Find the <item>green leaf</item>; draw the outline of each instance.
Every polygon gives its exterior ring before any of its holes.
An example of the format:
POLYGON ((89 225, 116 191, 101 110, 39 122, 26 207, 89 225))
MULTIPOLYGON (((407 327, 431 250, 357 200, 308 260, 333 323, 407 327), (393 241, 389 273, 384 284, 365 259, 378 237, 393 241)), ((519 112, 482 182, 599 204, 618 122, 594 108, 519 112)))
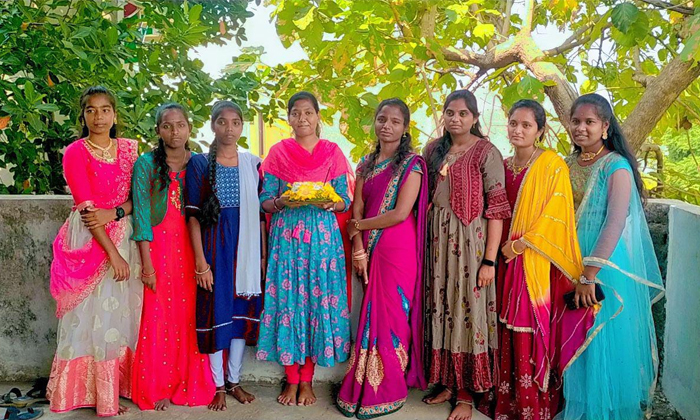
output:
POLYGON ((307 13, 301 18, 293 21, 294 24, 301 30, 305 30, 313 20, 314 18, 314 11, 317 9, 313 7, 310 7, 307 13))
POLYGON ((189 9, 188 15, 188 19, 190 23, 191 24, 199 21, 200 20, 200 16, 202 12, 202 5, 200 4, 196 4, 189 9))
POLYGON ((495 25, 488 23, 478 23, 472 32, 474 36, 480 38, 485 41, 487 41, 494 36, 495 32, 495 25))
POLYGON ((640 14, 639 9, 632 3, 625 2, 617 5, 613 9, 611 17, 612 22, 615 27, 622 32, 625 33, 638 18, 640 14))
POLYGON ((537 79, 531 76, 527 75, 521 79, 517 86, 517 91, 521 98, 525 98, 541 100, 544 98, 544 84, 537 79))
POLYGON ((686 41, 684 47, 680 54, 680 58, 685 61, 687 61, 695 58, 700 51, 700 32, 694 32, 686 41))
POLYGON ((160 56, 160 49, 155 49, 150 55, 148 61, 148 62, 149 68, 158 64, 158 60, 160 56))
POLYGON ((37 104, 35 108, 39 110, 50 112, 59 112, 60 108, 56 104, 50 103, 46 103, 44 104, 37 104))
POLYGON ((74 39, 81 39, 90 36, 93 32, 93 28, 89 27, 81 27, 75 32, 71 38, 74 39))
POLYGON ((25 117, 29 123, 32 128, 37 132, 40 133, 45 132, 46 128, 45 124, 42 122, 37 114, 30 113, 25 116, 25 117))
POLYGON ((30 81, 26 81, 24 85, 24 97, 29 104, 33 104, 34 103, 39 99, 35 91, 33 83, 30 81))
POLYGON ((107 29, 106 34, 106 38, 109 46, 113 46, 117 44, 118 40, 118 31, 116 27, 112 26, 107 29))

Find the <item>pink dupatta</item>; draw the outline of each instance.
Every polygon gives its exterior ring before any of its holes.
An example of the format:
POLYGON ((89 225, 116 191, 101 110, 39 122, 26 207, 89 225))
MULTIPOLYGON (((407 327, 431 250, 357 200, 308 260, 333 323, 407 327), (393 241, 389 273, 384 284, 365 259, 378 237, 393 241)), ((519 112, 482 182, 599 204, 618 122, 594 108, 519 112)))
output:
MULTIPOLYGON (((268 173, 288 183, 299 182, 320 182, 332 180, 343 174, 347 176, 348 191, 351 201, 354 194, 355 180, 354 173, 348 160, 338 145, 328 140, 320 139, 311 153, 298 144, 294 138, 287 138, 272 146, 268 155, 264 160, 261 167, 262 173, 268 173)), ((350 207, 344 213, 335 213, 343 241, 346 259, 347 286, 348 302, 352 302, 351 294, 352 274, 351 243, 348 236, 346 223, 351 217, 350 207)))
MULTIPOLYGON (((50 291, 57 304, 57 317, 61 318, 81 303, 98 285, 111 267, 105 251, 95 240, 80 218, 80 211, 91 206, 99 208, 112 208, 122 204, 129 199, 133 164, 138 156, 136 141, 119 138, 117 142, 117 160, 112 163, 106 162, 92 155, 82 139, 73 142, 66 149, 63 160, 64 175, 73 196, 75 205, 70 215, 59 231, 53 245, 53 259, 51 269, 50 291)), ((124 239, 128 229, 129 219, 125 218, 118 221, 113 221, 104 226, 106 233, 115 245, 119 245, 124 239)))

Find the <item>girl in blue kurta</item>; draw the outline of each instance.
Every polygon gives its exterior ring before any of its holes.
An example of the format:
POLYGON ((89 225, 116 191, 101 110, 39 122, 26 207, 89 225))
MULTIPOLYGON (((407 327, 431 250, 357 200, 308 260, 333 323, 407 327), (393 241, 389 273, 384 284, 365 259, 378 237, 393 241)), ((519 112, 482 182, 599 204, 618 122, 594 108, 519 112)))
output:
POLYGON ((186 213, 195 256, 197 288, 197 309, 196 330, 200 352, 209 354, 212 374, 218 391, 208 408, 217 411, 226 409, 225 392, 243 403, 253 402, 254 397, 240 387, 239 382, 245 345, 255 345, 258 337, 260 314, 262 308, 261 269, 265 262, 263 241, 265 228, 260 216, 258 197, 260 158, 236 149, 242 130, 242 111, 235 103, 221 100, 212 107, 211 124, 215 137, 208 154, 194 156, 188 164, 186 178, 186 213), (229 349, 226 380, 224 378, 223 349, 229 349))
POLYGON ((275 361, 286 367, 287 383, 277 400, 284 405, 310 405, 316 401, 311 384, 315 364, 327 367, 346 360, 350 349, 350 334, 344 249, 340 229, 334 212, 344 212, 350 206, 349 182, 352 178, 350 165, 338 146, 318 136, 318 103, 312 94, 301 92, 291 98, 288 105, 289 118, 295 137, 283 140, 274 146, 263 164, 264 180, 260 200, 265 211, 273 214, 270 225, 269 258, 265 288, 265 307, 262 318, 257 359, 275 361), (336 203, 291 207, 283 194, 293 182, 313 181, 321 182, 327 179, 344 201, 336 203))

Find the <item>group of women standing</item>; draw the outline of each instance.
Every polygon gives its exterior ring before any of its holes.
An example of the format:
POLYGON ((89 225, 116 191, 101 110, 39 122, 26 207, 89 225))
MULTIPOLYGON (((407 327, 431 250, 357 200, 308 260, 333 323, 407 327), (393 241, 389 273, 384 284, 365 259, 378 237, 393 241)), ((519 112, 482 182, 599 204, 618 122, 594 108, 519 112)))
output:
POLYGON ((106 88, 92 87, 81 96, 83 136, 66 148, 63 171, 76 204, 54 243, 51 290, 58 304, 59 338, 48 389, 53 412, 93 406, 101 416, 124 413, 118 397, 129 397, 142 409, 166 410, 169 405, 208 405, 211 410, 225 410, 227 393, 245 405, 256 398, 239 385, 245 345, 257 345, 257 358, 284 365, 286 381, 277 401, 285 405, 311 405, 316 399, 312 385, 315 368, 349 361, 336 401, 342 415, 371 418, 395 412, 405 404, 409 387, 435 385, 425 404, 454 403, 449 420, 468 420, 474 407, 498 420, 641 419, 650 407, 656 372, 656 348, 650 304, 664 291, 643 211, 643 190, 635 160, 607 101, 597 94, 583 95, 572 105, 570 130, 575 146, 567 160, 540 147, 546 124, 543 106, 531 100, 518 101, 508 113, 508 136, 515 154, 506 160, 481 131, 476 98, 463 89, 449 94, 443 108, 444 134, 427 145, 422 157, 412 149, 409 107, 396 97, 380 102, 374 117, 375 146, 354 171, 336 144, 320 138, 318 101, 311 93, 299 92, 288 101, 288 118, 295 136, 275 144, 264 161, 237 148, 244 116, 237 104, 221 100, 212 107, 211 126, 214 136, 208 154, 194 154, 188 146, 191 128, 186 108, 174 103, 161 106, 156 115, 157 148, 138 157, 136 142, 115 137, 116 100, 106 88), (293 182, 330 182, 341 201, 300 206, 282 195, 293 182), (351 338, 348 260, 364 291, 356 336, 351 338))

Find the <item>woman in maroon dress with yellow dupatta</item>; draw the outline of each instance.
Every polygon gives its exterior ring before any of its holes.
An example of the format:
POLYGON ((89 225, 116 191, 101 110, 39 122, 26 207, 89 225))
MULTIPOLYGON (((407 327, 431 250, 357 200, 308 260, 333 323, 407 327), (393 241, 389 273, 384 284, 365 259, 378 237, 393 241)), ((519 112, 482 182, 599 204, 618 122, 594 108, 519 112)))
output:
POLYGON ((563 294, 574 290, 574 280, 578 279, 583 269, 576 231, 572 192, 567 165, 558 154, 537 148, 538 136, 541 142, 546 123, 545 112, 540 103, 530 100, 520 100, 509 111, 508 133, 510 141, 515 146, 515 155, 505 161, 506 189, 509 202, 513 209, 512 219, 505 219, 502 253, 504 257, 499 265, 497 288, 499 319, 499 356, 496 361, 497 377, 496 389, 497 400, 494 418, 498 420, 551 420, 558 410, 561 394, 561 375, 577 352, 581 351, 588 330, 594 323, 593 309, 566 310, 563 294))

